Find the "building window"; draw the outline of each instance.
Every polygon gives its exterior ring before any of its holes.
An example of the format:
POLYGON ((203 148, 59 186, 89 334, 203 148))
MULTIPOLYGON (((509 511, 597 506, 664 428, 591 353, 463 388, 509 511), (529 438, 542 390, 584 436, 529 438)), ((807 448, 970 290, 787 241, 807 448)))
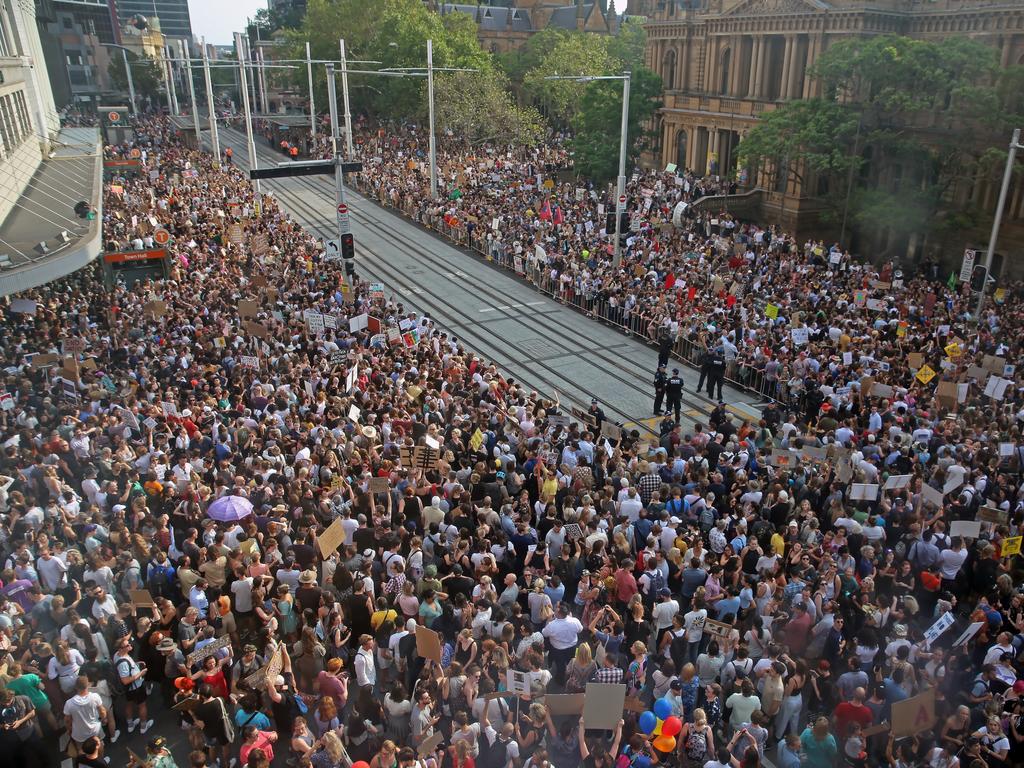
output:
POLYGON ((15 105, 18 115, 19 122, 22 128, 23 135, 27 136, 31 134, 33 130, 25 96, 23 91, 19 91, 14 94, 15 105))
POLYGON ((727 49, 722 55, 721 64, 721 80, 719 92, 723 95, 727 94, 729 89, 732 52, 731 49, 727 49))
POLYGON ((673 90, 675 86, 676 55, 674 50, 669 50, 666 54, 663 61, 663 76, 664 86, 666 90, 673 90))

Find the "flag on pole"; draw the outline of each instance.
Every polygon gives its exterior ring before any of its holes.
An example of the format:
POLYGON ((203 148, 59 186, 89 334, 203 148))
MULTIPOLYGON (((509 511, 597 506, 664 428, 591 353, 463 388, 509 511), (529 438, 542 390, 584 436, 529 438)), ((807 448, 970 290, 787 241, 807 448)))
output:
POLYGON ((553 210, 553 223, 556 225, 560 225, 563 223, 564 219, 561 208, 560 206, 556 205, 553 210))
POLYGON ((955 290, 957 283, 957 276, 955 271, 951 271, 947 284, 950 290, 955 290))
POLYGON ((552 217, 552 213, 550 204, 549 200, 545 199, 542 204, 540 208, 539 214, 539 218, 544 221, 550 221, 552 217))

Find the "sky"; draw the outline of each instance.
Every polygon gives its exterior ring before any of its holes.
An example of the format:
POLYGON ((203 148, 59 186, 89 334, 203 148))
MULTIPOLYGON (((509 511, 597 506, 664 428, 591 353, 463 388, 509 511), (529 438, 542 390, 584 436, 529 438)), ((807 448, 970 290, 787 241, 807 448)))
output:
MULTIPOLYGON (((266 7, 266 0, 188 0, 194 35, 198 37, 205 36, 208 43, 227 45, 233 42, 233 32, 243 30, 246 18, 254 16, 258 9, 266 7)), ((624 11, 627 0, 614 0, 614 5, 619 12, 624 11)))

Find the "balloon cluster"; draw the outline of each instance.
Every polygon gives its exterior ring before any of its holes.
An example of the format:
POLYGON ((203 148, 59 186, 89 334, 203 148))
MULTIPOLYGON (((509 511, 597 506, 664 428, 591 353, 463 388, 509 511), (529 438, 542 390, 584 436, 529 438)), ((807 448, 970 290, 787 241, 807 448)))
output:
POLYGON ((641 732, 649 737, 653 736, 652 746, 657 750, 664 753, 670 753, 675 749, 677 741, 676 737, 682 728, 682 722, 679 717, 672 715, 672 705, 666 698, 655 700, 653 711, 645 711, 640 715, 638 725, 641 732))

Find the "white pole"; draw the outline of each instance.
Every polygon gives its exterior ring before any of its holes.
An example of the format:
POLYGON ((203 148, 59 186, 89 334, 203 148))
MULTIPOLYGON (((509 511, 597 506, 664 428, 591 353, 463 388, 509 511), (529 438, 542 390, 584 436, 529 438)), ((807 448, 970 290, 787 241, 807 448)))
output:
POLYGON ((135 93, 133 78, 127 55, 127 50, 122 47, 121 51, 126 73, 129 96, 131 104, 131 112, 133 116, 137 116, 136 96, 135 93))
POLYGON ((166 51, 164 50, 158 64, 160 69, 165 91, 165 95, 169 114, 173 114, 173 108, 171 98, 171 89, 168 76, 168 68, 166 58, 166 51))
POLYGON ((179 39, 179 48, 185 61, 188 81, 190 104, 190 108, 193 114, 193 118, 196 140, 197 149, 202 150, 202 145, 201 128, 199 112, 195 91, 190 57, 191 53, 188 45, 183 39, 179 39))
POLYGON ((354 158, 352 127, 348 82, 347 63, 345 42, 343 38, 339 41, 340 49, 340 58, 344 115, 346 139, 346 159, 351 160, 354 158))
POLYGON ((631 72, 625 72, 623 82, 623 100, 621 122, 620 149, 617 185, 616 214, 616 228, 613 257, 613 267, 618 268, 621 263, 621 245, 622 213, 626 210, 625 187, 626 152, 627 148, 630 82, 631 72))
POLYGON ((205 44, 205 36, 201 41, 204 74, 209 122, 210 126, 212 146, 215 167, 219 167, 220 163, 220 157, 219 136, 216 116, 214 95, 211 78, 207 48, 205 44))
POLYGON ((336 221, 338 236, 338 244, 339 252, 343 247, 343 242, 345 235, 351 235, 351 226, 345 198, 343 171, 343 162, 338 149, 338 142, 339 124, 334 64, 326 64, 330 121, 331 119, 331 144, 333 161, 335 165, 336 197, 336 221))
POLYGON ((315 140, 317 131, 315 106, 314 101, 314 86, 310 44, 308 40, 305 45, 306 53, 308 82, 309 88, 309 108, 311 124, 311 139, 315 140))
POLYGON ((996 244, 1014 168, 1017 150, 1022 148, 1020 144, 1021 129, 1014 129, 1011 140, 999 197, 984 261, 985 279, 977 301, 976 313, 979 324, 985 300, 985 291, 992 265, 996 244))
POLYGON ((268 92, 266 76, 266 69, 265 65, 264 52, 261 47, 257 47, 257 53, 259 64, 259 74, 263 105, 263 110, 264 114, 270 114, 268 92))
POLYGON ((176 115, 180 115, 179 103, 177 97, 174 68, 171 53, 169 46, 164 46, 164 52, 170 87, 170 95, 172 107, 172 114, 176 115))
POLYGON ((427 64, 428 98, 429 140, 430 179, 431 199, 436 200, 438 196, 435 129, 434 96, 433 67, 432 40, 427 39, 427 64))
MULTIPOLYGON (((248 88, 246 67, 248 62, 245 56, 245 51, 242 34, 235 32, 234 36, 239 58, 239 73, 240 79, 247 139, 250 169, 254 170, 258 168, 256 150, 254 142, 248 88)), ((261 187, 260 182, 257 178, 255 185, 257 197, 261 198, 261 187)))

